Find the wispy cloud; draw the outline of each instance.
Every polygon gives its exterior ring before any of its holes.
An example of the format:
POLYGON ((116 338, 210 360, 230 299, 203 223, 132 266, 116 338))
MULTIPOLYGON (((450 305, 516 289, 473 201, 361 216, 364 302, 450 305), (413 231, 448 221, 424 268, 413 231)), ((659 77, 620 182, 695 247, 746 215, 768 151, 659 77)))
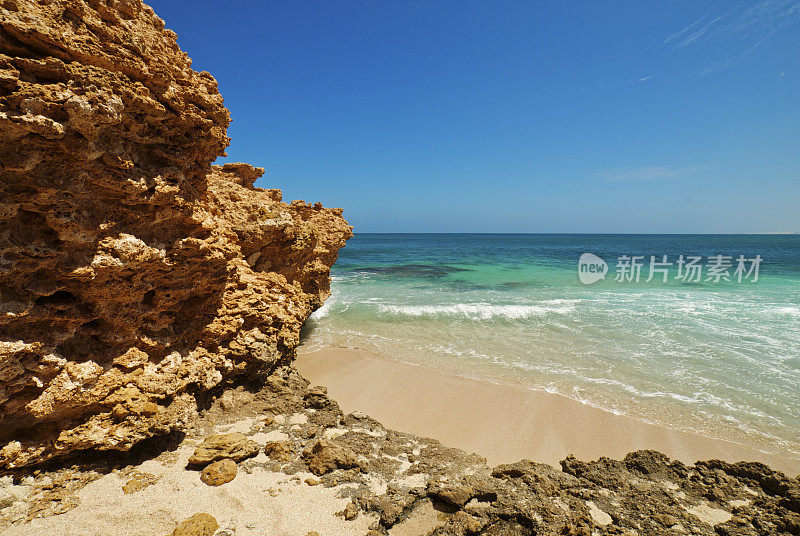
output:
POLYGON ((731 13, 730 11, 725 14, 712 18, 707 15, 696 20, 680 30, 667 37, 664 41, 664 45, 670 45, 675 49, 686 47, 712 33, 717 23, 731 13))
POLYGON ((728 10, 720 14, 709 14, 694 21, 665 39, 664 44, 679 48, 685 47, 705 39, 711 39, 721 37, 743 37, 750 46, 758 46, 775 33, 787 26, 800 21, 800 2, 796 0, 763 0, 747 8, 736 8, 728 10))
POLYGON ((718 40, 737 41, 730 46, 731 53, 708 66, 699 74, 703 76, 724 69, 736 63, 753 52, 772 36, 787 27, 800 23, 800 0, 762 0, 753 5, 729 9, 721 13, 710 13, 689 23, 681 29, 668 36, 662 43, 673 51, 692 46, 696 46, 705 41, 718 40))
POLYGON ((707 167, 699 166, 684 167, 682 168, 659 166, 650 166, 648 167, 636 167, 622 168, 598 172, 596 175, 602 179, 609 182, 651 181, 673 179, 678 178, 694 174, 707 169, 707 167))
POLYGON ((628 80, 628 83, 643 83, 653 78, 653 74, 648 74, 646 75, 636 79, 628 80))

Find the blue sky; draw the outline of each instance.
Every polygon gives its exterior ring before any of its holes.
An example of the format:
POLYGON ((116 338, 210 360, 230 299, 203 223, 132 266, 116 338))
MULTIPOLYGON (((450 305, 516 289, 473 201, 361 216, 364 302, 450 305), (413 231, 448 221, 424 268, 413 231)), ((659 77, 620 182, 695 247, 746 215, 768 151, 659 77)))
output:
POLYGON ((732 1, 422 1, 196 1, 152 0, 153 8, 179 36, 180 45, 193 58, 195 69, 212 72, 233 118, 228 161, 245 161, 268 169, 258 186, 282 188, 285 200, 302 199, 341 207, 358 232, 800 232, 800 0, 732 1))

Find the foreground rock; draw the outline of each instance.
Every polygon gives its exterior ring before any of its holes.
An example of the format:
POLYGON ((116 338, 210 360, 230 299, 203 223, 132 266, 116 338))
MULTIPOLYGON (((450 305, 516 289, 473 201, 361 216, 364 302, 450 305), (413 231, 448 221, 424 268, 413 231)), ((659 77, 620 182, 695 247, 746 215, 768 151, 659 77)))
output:
POLYGON ((606 458, 589 462, 566 458, 560 470, 527 460, 491 468, 480 457, 445 447, 439 442, 389 430, 362 413, 344 414, 322 389, 311 387, 291 369, 279 369, 270 377, 263 390, 254 395, 243 393, 236 411, 212 407, 204 418, 210 421, 248 417, 250 438, 263 438, 272 456, 242 461, 242 469, 249 473, 272 470, 298 476, 297 486, 340 488, 342 497, 351 500, 336 514, 346 520, 371 519, 371 530, 379 534, 420 534, 452 535, 487 534, 524 535, 542 534, 555 535, 755 535, 800 534, 800 482, 758 463, 741 462, 734 464, 712 460, 689 466, 654 451, 635 451, 620 461, 606 458), (267 439, 280 435, 285 438, 278 443, 267 439))
POLYGON ((210 486, 219 486, 233 480, 237 473, 237 465, 232 459, 224 459, 211 463, 202 470, 200 478, 202 482, 210 486))
POLYGON ((526 535, 796 535, 800 533, 800 482, 758 463, 706 461, 687 466, 653 451, 633 452, 621 460, 602 459, 589 462, 566 458, 559 469, 528 461, 488 468, 482 458, 443 446, 436 441, 389 430, 362 413, 342 414, 335 402, 303 380, 293 369, 280 367, 268 378, 263 389, 255 393, 240 389, 229 391, 191 424, 187 438, 173 451, 165 451, 155 459, 102 476, 102 467, 86 467, 83 474, 96 475, 83 492, 72 490, 60 473, 42 473, 7 489, 20 499, 0 512, 0 530, 14 536, 40 532, 80 536, 87 532, 113 535, 121 518, 140 527, 140 533, 154 533, 147 523, 164 512, 178 521, 195 512, 203 510, 217 519, 222 534, 305 534, 312 531, 333 535, 526 535), (239 462, 237 478, 221 487, 203 485, 186 463, 202 438, 229 433, 240 434, 263 449, 257 456, 239 462), (143 474, 148 486, 133 494, 95 492, 120 488, 131 474, 143 474), (61 507, 42 508, 43 496, 61 507))
POLYGON ((251 186, 264 171, 242 163, 213 168, 210 163, 225 151, 229 116, 211 74, 192 71, 190 58, 178 48, 175 35, 141 0, 18 0, 0 2, 0 470, 18 468, 84 449, 127 450, 142 439, 182 429, 196 411, 198 399, 238 378, 264 374, 292 358, 303 321, 329 294, 329 269, 351 232, 339 211, 302 203, 282 204, 280 192, 251 186))
POLYGON ((225 459, 230 459, 236 461, 240 461, 256 455, 259 450, 259 445, 240 433, 230 433, 214 435, 207 438, 196 448, 192 456, 189 460, 189 464, 203 466, 215 461, 225 459))
POLYGON ((561 470, 528 461, 488 468, 483 459, 417 436, 391 431, 362 413, 344 415, 323 389, 311 387, 289 367, 304 319, 328 296, 329 269, 351 231, 339 211, 300 203, 282 204, 279 191, 252 188, 263 170, 244 164, 210 165, 227 145, 228 114, 210 74, 194 72, 174 36, 140 0, 3 0, 0 5, 0 416, 0 529, 5 534, 162 534, 211 536, 224 524, 221 534, 297 534, 586 535, 800 535, 800 482, 759 464, 707 461, 688 466, 651 451, 632 452, 623 460, 563 460, 561 470), (33 469, 29 466, 87 449, 126 451, 144 438, 185 431, 125 461, 92 453, 79 463, 33 469), (260 391, 229 390, 207 405, 235 381, 263 378, 260 391), (189 467, 207 466, 202 479, 189 467))
POLYGON ((358 459, 356 455, 351 449, 332 442, 321 439, 317 441, 303 452, 303 459, 313 474, 320 476, 337 469, 352 469, 360 467, 358 459))
POLYGON ((219 526, 215 518, 208 514, 200 513, 193 516, 182 523, 172 532, 171 536, 211 536, 215 533, 219 526))

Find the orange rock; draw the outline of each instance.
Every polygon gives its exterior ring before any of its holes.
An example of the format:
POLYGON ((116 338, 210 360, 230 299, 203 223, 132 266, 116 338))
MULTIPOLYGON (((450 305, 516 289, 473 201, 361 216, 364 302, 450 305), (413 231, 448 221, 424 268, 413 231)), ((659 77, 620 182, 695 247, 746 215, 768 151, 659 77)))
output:
POLYGON ((138 1, 27 0, 21 10, 0 9, 4 38, 0 42, 0 274, 0 469, 26 466, 84 449, 126 450, 143 439, 181 429, 197 410, 196 395, 238 378, 266 373, 292 358, 304 320, 329 294, 329 270, 352 231, 339 210, 303 203, 283 204, 279 191, 252 187, 264 170, 242 163, 211 166, 227 147, 229 115, 212 75, 192 70, 190 59, 151 8, 138 1))
POLYGON ((201 473, 200 478, 202 482, 210 486, 219 486, 233 480, 237 473, 237 463, 230 459, 224 459, 212 463, 205 467, 201 473))
POLYGON ((187 462, 191 465, 198 465, 202 466, 218 460, 229 459, 240 461, 258 454, 259 450, 259 445, 240 433, 228 433, 209 436, 196 448, 193 454, 187 462))
POLYGON ((212 536, 219 527, 218 523, 214 517, 205 513, 198 513, 183 522, 172 532, 171 536, 212 536))

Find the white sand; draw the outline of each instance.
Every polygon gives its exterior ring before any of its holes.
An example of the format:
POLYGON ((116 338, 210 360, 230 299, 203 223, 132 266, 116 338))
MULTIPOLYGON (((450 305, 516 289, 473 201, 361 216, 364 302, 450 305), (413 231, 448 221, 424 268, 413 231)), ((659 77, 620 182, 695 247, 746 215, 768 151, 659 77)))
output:
POLYGON ((444 444, 484 456, 491 465, 514 462, 524 458, 560 467, 558 462, 571 453, 580 459, 591 460, 604 456, 620 459, 630 452, 642 449, 653 449, 686 463, 715 458, 733 462, 744 460, 763 462, 792 476, 800 474, 800 460, 778 453, 768 453, 743 445, 670 429, 610 413, 561 396, 510 384, 499 384, 463 378, 428 367, 409 365, 393 361, 358 350, 331 348, 299 355, 295 365, 309 381, 326 387, 345 412, 363 411, 390 428, 440 440, 444 444))
MULTIPOLYGON (((347 521, 334 513, 344 509, 350 499, 337 497, 346 485, 336 487, 310 486, 303 482, 311 473, 298 473, 300 480, 295 480, 283 473, 257 470, 250 475, 240 470, 233 481, 218 487, 210 487, 199 481, 200 472, 185 469, 186 463, 195 446, 187 442, 177 450, 177 460, 165 465, 157 460, 146 461, 136 469, 160 477, 156 483, 132 494, 123 494, 122 487, 130 477, 123 478, 114 473, 103 476, 79 491, 80 505, 64 514, 34 520, 28 524, 12 526, 3 532, 4 536, 40 535, 47 536, 165 536, 170 534, 178 524, 196 513, 204 512, 216 517, 223 535, 226 529, 237 536, 306 536, 310 530, 325 536, 341 536, 364 535, 377 517, 360 514, 355 520, 347 521)), ((246 430, 253 423, 243 422, 220 428, 246 430)))

